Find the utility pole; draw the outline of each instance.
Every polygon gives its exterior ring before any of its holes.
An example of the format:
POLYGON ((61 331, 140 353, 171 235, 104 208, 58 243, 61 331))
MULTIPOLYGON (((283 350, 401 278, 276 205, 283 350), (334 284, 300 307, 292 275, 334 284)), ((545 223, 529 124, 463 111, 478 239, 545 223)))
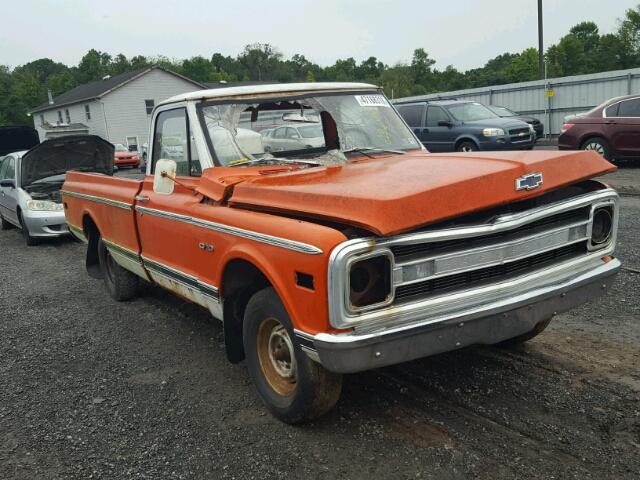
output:
POLYGON ((543 13, 542 0, 538 0, 538 37, 539 49, 539 78, 544 80, 545 76, 544 56, 543 33, 543 13))

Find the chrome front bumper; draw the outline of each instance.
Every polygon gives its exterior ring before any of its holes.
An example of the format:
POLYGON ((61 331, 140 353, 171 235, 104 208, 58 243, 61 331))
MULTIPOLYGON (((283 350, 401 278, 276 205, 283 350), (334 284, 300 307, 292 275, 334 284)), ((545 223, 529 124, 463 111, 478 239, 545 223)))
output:
POLYGON ((454 312, 449 312, 436 317, 393 328, 392 327, 364 333, 329 334, 323 333, 312 336, 296 330, 296 336, 304 351, 330 371, 341 373, 351 373, 395 364, 453 350, 475 344, 494 344, 531 331, 538 323, 582 304, 608 291, 621 263, 616 258, 606 263, 601 260, 599 265, 576 275, 525 291, 501 300, 454 312))

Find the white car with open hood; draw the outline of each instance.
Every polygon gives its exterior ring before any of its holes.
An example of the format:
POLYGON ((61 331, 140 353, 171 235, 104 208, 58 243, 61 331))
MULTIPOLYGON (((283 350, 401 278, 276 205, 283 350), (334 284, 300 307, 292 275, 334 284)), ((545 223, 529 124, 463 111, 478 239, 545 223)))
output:
POLYGON ((97 136, 81 135, 48 140, 28 150, 10 153, 0 161, 0 220, 2 229, 21 228, 27 245, 35 245, 42 237, 55 237, 68 234, 64 210, 60 190, 65 180, 65 175, 68 170, 104 173, 112 176, 114 149, 113 145, 97 136))

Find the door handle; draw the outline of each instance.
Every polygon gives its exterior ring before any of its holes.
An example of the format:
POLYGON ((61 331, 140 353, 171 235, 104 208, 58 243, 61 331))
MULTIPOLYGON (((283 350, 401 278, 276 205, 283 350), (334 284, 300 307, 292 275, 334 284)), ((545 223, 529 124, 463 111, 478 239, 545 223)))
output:
POLYGON ((135 201, 138 202, 146 202, 150 200, 151 199, 147 196, 141 195, 136 195, 135 197, 135 201))

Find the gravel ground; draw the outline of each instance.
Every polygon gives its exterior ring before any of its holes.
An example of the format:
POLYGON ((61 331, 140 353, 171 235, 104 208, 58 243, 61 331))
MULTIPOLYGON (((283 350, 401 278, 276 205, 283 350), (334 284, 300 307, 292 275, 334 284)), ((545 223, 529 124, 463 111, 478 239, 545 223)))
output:
POLYGON ((221 327, 203 310, 150 285, 139 299, 121 304, 110 299, 102 283, 88 278, 83 267, 84 245, 65 239, 26 249, 18 230, 0 232, 0 479, 140 478, 151 479, 221 478, 432 479, 638 479, 640 475, 640 303, 636 294, 640 289, 640 197, 623 197, 619 255, 626 264, 610 296, 557 318, 543 335, 512 352, 486 347, 471 348, 397 366, 346 377, 343 395, 335 411, 311 425, 290 428, 267 415, 251 385, 244 364, 230 365, 224 358, 221 327))

